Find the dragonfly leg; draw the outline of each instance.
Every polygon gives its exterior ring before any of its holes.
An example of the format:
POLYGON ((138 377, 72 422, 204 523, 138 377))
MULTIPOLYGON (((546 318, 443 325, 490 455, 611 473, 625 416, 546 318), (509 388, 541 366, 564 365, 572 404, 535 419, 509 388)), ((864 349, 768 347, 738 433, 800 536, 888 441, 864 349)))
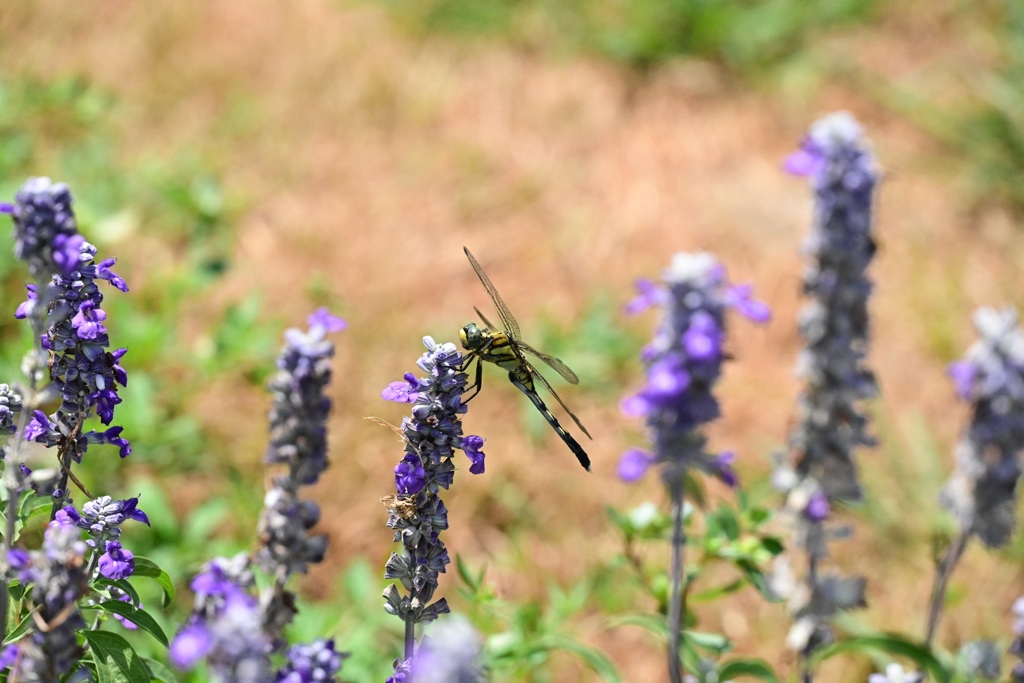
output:
POLYGON ((467 398, 462 398, 462 405, 466 404, 479 393, 482 387, 482 363, 478 357, 472 357, 467 363, 466 368, 468 368, 468 364, 475 360, 476 360, 476 365, 475 380, 467 389, 467 393, 471 391, 471 395, 467 398))

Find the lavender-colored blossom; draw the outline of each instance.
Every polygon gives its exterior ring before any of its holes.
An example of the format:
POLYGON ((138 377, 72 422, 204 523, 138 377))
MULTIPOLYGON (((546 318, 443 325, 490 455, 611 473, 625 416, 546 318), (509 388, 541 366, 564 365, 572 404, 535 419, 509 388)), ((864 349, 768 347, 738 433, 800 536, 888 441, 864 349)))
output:
POLYGON ((856 501, 863 498, 854 460, 856 447, 875 444, 867 432, 867 416, 860 403, 878 393, 874 375, 864 364, 869 342, 868 298, 873 287, 865 274, 876 250, 872 229, 872 204, 874 188, 879 176, 875 161, 858 123, 846 112, 825 117, 814 124, 801 149, 786 163, 789 171, 810 176, 815 195, 814 225, 804 247, 810 259, 805 271, 803 289, 810 301, 800 314, 799 327, 807 345, 798 362, 798 373, 807 383, 799 401, 797 423, 790 437, 796 473, 817 479, 830 499, 856 501))
MULTIPOLYGON (((115 587, 111 587, 110 590, 111 597, 121 602, 132 604, 131 597, 126 593, 115 587)), ((114 618, 127 630, 133 631, 138 629, 138 625, 120 614, 114 613, 114 618)), ((137 607, 141 609, 143 605, 140 603, 137 607)))
POLYGON ((412 659, 405 660, 397 659, 393 663, 393 674, 387 678, 385 683, 405 683, 412 680, 412 659))
MULTIPOLYGON (((462 398, 469 378, 463 370, 464 358, 453 343, 438 344, 428 336, 423 341, 427 351, 417 363, 427 376, 417 379, 406 376, 407 386, 417 385, 411 416, 403 419, 402 430, 406 443, 404 458, 395 469, 396 495, 388 497, 389 513, 388 527, 395 529, 394 541, 403 543, 404 553, 392 553, 385 567, 385 579, 399 581, 406 594, 402 594, 394 583, 389 585, 384 594, 386 611, 399 617, 406 623, 406 661, 412 656, 412 629, 416 623, 427 623, 450 610, 444 598, 431 602, 437 587, 439 575, 451 560, 439 534, 448 528, 447 510, 438 493, 452 485, 455 467, 452 461, 456 450, 463 450, 469 459, 471 473, 484 472, 483 438, 474 435, 463 436, 461 417, 467 410, 462 398)), ((390 680, 402 681, 407 662, 396 660, 397 670, 390 680)))
POLYGON ((318 639, 309 644, 301 644, 290 647, 287 653, 287 660, 285 665, 277 674, 276 683, 325 683, 337 680, 336 675, 340 670, 344 658, 349 655, 335 651, 334 639, 318 639))
POLYGON ((89 533, 90 537, 86 542, 92 547, 102 547, 106 542, 119 539, 122 532, 122 525, 129 520, 136 521, 149 525, 149 518, 138 506, 138 497, 115 501, 111 496, 101 496, 83 504, 81 512, 71 505, 65 506, 62 512, 75 524, 89 533))
POLYGON ((416 683, 478 683, 484 680, 484 672, 480 662, 482 647, 482 641, 479 635, 471 625, 463 619, 456 619, 451 621, 439 622, 430 632, 421 645, 411 663, 411 672, 416 683))
POLYGON ((751 300, 749 286, 731 287, 726 282, 724 268, 709 254, 679 253, 663 275, 663 287, 644 280, 637 284, 640 294, 627 308, 637 312, 653 305, 664 306, 664 314, 651 343, 644 349, 643 356, 647 371, 647 384, 637 393, 623 401, 623 413, 645 417, 652 438, 652 454, 633 449, 623 456, 619 468, 620 476, 629 481, 636 480, 653 465, 663 466, 663 477, 669 486, 680 486, 685 471, 694 467, 718 478, 731 486, 736 484, 731 452, 715 456, 705 452, 705 442, 697 429, 718 417, 720 410, 712 390, 720 375, 725 355, 725 309, 731 306, 756 322, 766 322, 769 316, 767 307, 751 300))
POLYGON ((126 578, 134 572, 135 567, 134 556, 132 552, 126 549, 117 541, 108 541, 106 545, 106 552, 99 557, 98 565, 100 574, 109 579, 116 580, 126 578))
POLYGON ((269 658, 272 646, 262 627, 259 602, 250 593, 254 583, 247 557, 241 555, 234 558, 218 558, 211 561, 204 570, 193 579, 191 587, 195 594, 195 604, 191 615, 171 643, 168 653, 172 663, 179 668, 189 669, 205 659, 209 671, 216 679, 225 683, 270 683, 274 678, 269 658))
POLYGON ((980 308, 973 319, 980 338, 951 371, 959 394, 971 404, 971 422, 955 450, 956 470, 941 495, 942 504, 955 514, 963 532, 976 535, 989 547, 1001 547, 1008 542, 1016 525, 1016 495, 1021 472, 1021 452, 1024 447, 1024 331, 1018 326, 1016 312, 1009 308, 1000 310, 980 308))
POLYGON ((54 681, 67 672, 83 653, 75 634, 87 626, 78 607, 78 601, 89 591, 85 560, 86 544, 80 540, 80 530, 73 524, 55 520, 45 530, 42 550, 18 554, 12 550, 9 556, 11 564, 24 584, 32 584, 30 598, 35 612, 32 634, 19 642, 20 654, 12 673, 20 681, 54 681))

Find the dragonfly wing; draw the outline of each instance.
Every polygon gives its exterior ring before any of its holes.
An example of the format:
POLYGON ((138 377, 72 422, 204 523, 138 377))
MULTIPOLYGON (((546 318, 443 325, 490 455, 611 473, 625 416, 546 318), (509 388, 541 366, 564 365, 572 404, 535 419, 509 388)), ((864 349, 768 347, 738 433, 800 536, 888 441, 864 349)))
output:
POLYGON ((576 415, 572 412, 558 395, 548 381, 525 359, 521 359, 523 364, 529 369, 532 377, 550 393, 586 436, 591 439, 593 438, 576 415))
POLYGON ((499 294, 487 275, 468 249, 464 246, 464 251, 481 282, 496 308, 503 323, 504 331, 510 335, 514 340, 520 338, 520 329, 516 320, 499 294))
POLYGON ((576 385, 579 381, 577 375, 566 365, 560 360, 554 357, 539 351, 522 341, 516 340, 516 345, 524 351, 540 359, 557 372, 563 378, 570 383, 576 385))
POLYGON ((493 331, 498 331, 498 328, 484 315, 480 309, 474 306, 475 311, 479 317, 488 328, 493 331))

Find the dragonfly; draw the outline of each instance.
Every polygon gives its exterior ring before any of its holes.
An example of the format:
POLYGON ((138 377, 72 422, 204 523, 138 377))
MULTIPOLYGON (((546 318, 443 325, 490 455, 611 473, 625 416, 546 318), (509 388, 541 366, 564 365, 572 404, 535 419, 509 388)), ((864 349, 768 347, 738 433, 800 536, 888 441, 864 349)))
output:
POLYGON ((547 390, 588 438, 593 438, 575 414, 568 408, 549 383, 526 358, 528 354, 541 360, 571 384, 578 384, 578 376, 559 359, 539 351, 521 340, 521 333, 519 325, 483 269, 468 249, 464 246, 464 252, 496 309, 503 327, 499 330, 477 307, 473 308, 486 327, 482 328, 473 322, 466 325, 459 332, 460 342, 468 353, 464 369, 476 361, 475 382, 469 390, 473 392, 464 402, 476 396, 482 386, 482 361, 492 363, 507 371, 509 380, 528 398, 571 451, 586 470, 591 471, 591 462, 586 452, 569 432, 564 429, 538 394, 537 384, 547 390))

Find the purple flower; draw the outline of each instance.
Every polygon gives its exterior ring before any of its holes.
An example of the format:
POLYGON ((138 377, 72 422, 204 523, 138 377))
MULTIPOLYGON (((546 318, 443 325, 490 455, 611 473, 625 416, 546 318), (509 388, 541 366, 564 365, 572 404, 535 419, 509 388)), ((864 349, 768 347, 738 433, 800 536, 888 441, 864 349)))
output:
POLYGON ((953 364, 950 373, 960 395, 971 404, 971 421, 956 450, 956 470, 940 496, 943 505, 957 516, 963 533, 975 534, 989 547, 1001 547, 1008 542, 1016 526, 1017 491, 1022 470, 1021 453, 1024 449, 1024 331, 1017 324, 1017 315, 1013 309, 981 308, 974 314, 974 323, 980 337, 961 361, 953 364))
POLYGON ((347 654, 336 652, 334 639, 318 639, 307 645, 301 644, 293 646, 288 650, 286 665, 277 673, 276 683, 319 683, 337 680, 336 675, 341 670, 342 662, 347 654))
POLYGON ((169 648, 169 658, 174 665, 181 669, 189 669, 193 667, 213 650, 215 644, 209 630, 203 622, 197 622, 184 628, 176 634, 169 648))
POLYGON ((481 663, 482 640, 470 624, 462 618, 447 622, 440 622, 432 629, 411 661, 411 671, 414 681, 421 683, 479 683, 485 680, 484 673, 481 663))
POLYGON ((106 544, 106 552, 99 558, 99 571, 104 577, 114 580, 126 578, 134 572, 135 566, 133 552, 123 548, 119 541, 111 541, 106 544))
POLYGON ((310 327, 319 327, 328 333, 338 332, 346 329, 347 323, 339 317, 332 315, 326 307, 321 307, 308 317, 307 321, 310 327))
POLYGON ((804 247, 811 260, 805 272, 803 290, 810 300, 801 313, 798 327, 807 344, 800 360, 798 374, 807 384, 799 399, 796 423, 790 437, 792 465, 799 478, 813 477, 824 489, 830 499, 857 501, 863 496, 854 461, 855 449, 875 444, 868 432, 868 416, 860 403, 878 393, 875 378, 865 363, 869 341, 868 299, 873 286, 865 274, 877 248, 872 234, 873 192, 879 176, 874 158, 858 123, 845 111, 818 120, 812 127, 801 151, 792 157, 789 166, 799 168, 810 176, 815 196, 814 224, 804 247))
POLYGON ((19 648, 16 644, 12 644, 5 647, 0 653, 0 671, 9 669, 17 660, 19 653, 19 648))
POLYGON ((485 470, 485 454, 479 449, 483 446, 484 440, 481 436, 471 435, 463 438, 461 448, 472 463, 468 471, 473 474, 482 474, 485 470))
POLYGON ((415 402, 419 389, 419 383, 415 376, 411 373, 406 373, 403 381, 392 382, 382 391, 381 396, 385 400, 403 403, 411 403, 415 402))
POLYGON ((641 449, 633 448, 626 451, 622 456, 619 463, 618 470, 619 477, 626 482, 634 482, 641 478, 647 471, 654 462, 653 456, 647 452, 641 449))
POLYGON ((731 453, 714 456, 706 453, 699 428, 717 417, 720 409, 711 389, 717 381, 725 358, 725 307, 730 306, 747 311, 755 321, 768 320, 767 307, 752 300, 750 287, 736 288, 727 286, 724 269, 710 254, 680 254, 675 256, 664 275, 664 285, 658 286, 642 280, 640 297, 630 306, 631 310, 639 310, 652 304, 662 305, 664 313, 653 340, 643 351, 643 360, 647 368, 647 382, 641 390, 623 401, 622 409, 627 415, 645 417, 650 431, 653 447, 650 454, 634 449, 627 452, 619 462, 619 475, 626 481, 636 481, 651 465, 665 465, 665 477, 670 486, 679 486, 686 469, 696 467, 734 486, 737 477, 731 466, 731 453))
MULTIPOLYGON (((138 630, 138 625, 123 616, 119 614, 115 613, 114 618, 121 623, 124 628, 128 630, 138 630)), ((126 593, 115 588, 111 588, 111 593, 117 600, 125 603, 132 604, 131 597, 126 593)), ((141 604, 137 607, 142 608, 141 604)))
POLYGON ((193 612, 171 643, 169 654, 172 663, 179 668, 190 669, 203 660, 215 680, 244 680, 256 683, 270 683, 273 679, 269 656, 272 645, 264 630, 259 601, 248 593, 254 582, 244 554, 231 559, 218 558, 210 562, 205 570, 195 577, 191 585, 196 594, 193 612))
POLYGON ((736 488, 738 484, 738 475, 733 468, 732 464, 735 460, 735 454, 731 451, 725 451, 714 457, 711 465, 714 473, 721 481, 731 488, 736 488))
POLYGON ((816 523, 824 521, 828 516, 830 512, 830 505, 827 495, 820 489, 811 495, 803 512, 804 516, 809 520, 816 523))
MULTIPOLYGON (((411 417, 403 418, 402 429, 406 442, 405 454, 394 471, 397 495, 390 497, 388 527, 395 529, 395 540, 404 543, 404 554, 392 553, 385 566, 385 579, 398 581, 408 594, 404 596, 393 583, 385 591, 385 610, 409 624, 427 623, 450 611, 444 598, 432 602, 440 574, 451 560, 439 534, 448 527, 447 510, 439 496, 441 490, 449 488, 453 481, 455 468, 452 459, 456 450, 462 450, 470 460, 470 473, 477 474, 484 472, 483 438, 475 435, 463 436, 461 418, 467 409, 461 400, 469 378, 463 370, 464 358, 453 343, 438 344, 428 336, 423 341, 427 351, 416 364, 427 374, 421 380, 407 374, 404 383, 390 394, 410 396, 415 393, 411 417)), ((400 670, 396 670, 394 680, 400 680, 400 670)))
POLYGON ((335 351, 334 344, 327 339, 327 334, 343 328, 343 321, 330 315, 324 308, 310 316, 310 329, 305 333, 294 327, 285 332, 286 343, 277 360, 278 371, 268 385, 274 398, 270 416, 270 439, 265 462, 287 464, 289 468, 289 477, 297 485, 315 484, 328 465, 327 453, 326 424, 332 405, 324 392, 332 377, 331 361, 335 351))

